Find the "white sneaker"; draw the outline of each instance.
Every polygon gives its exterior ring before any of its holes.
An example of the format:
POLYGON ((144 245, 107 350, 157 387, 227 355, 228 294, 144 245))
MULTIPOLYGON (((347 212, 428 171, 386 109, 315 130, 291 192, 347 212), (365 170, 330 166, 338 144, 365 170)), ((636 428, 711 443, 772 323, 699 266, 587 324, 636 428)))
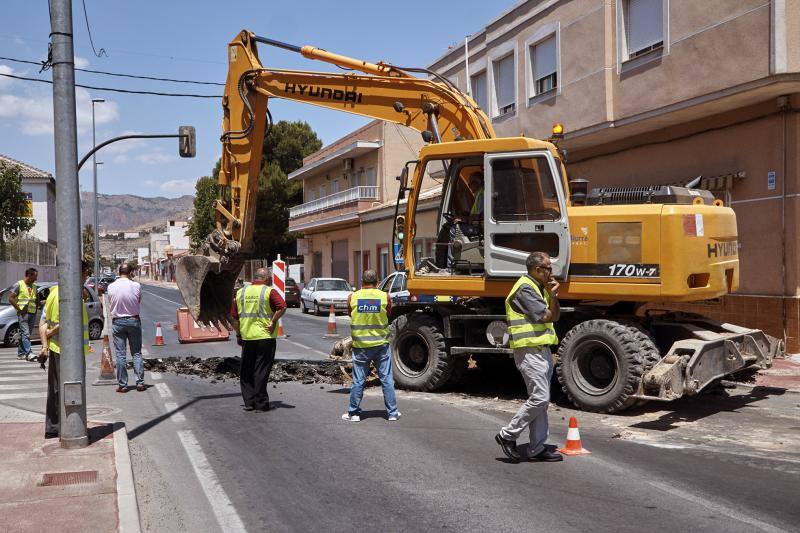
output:
POLYGON ((388 421, 397 421, 402 415, 403 414, 398 411, 396 414, 388 417, 388 421))
POLYGON ((342 420, 343 420, 351 422, 360 422, 360 419, 361 420, 359 415, 350 415, 349 413, 345 413, 341 416, 342 420))
POLYGON ((36 354, 32 353, 28 355, 26 359, 29 361, 35 362, 38 360, 38 356, 36 354))

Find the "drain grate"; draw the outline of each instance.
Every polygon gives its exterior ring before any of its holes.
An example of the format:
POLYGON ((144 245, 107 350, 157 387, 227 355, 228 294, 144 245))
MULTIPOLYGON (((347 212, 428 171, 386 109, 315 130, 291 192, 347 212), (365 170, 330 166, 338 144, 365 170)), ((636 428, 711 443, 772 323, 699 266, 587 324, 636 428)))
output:
POLYGON ((77 472, 68 472, 44 473, 42 480, 39 484, 39 486, 60 486, 82 484, 89 484, 97 482, 98 471, 79 471, 77 472))

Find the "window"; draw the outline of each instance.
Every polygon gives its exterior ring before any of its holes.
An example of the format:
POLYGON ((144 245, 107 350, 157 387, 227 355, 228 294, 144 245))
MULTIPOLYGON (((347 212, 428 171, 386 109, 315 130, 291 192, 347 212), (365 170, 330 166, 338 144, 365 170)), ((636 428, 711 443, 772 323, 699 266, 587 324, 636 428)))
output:
POLYGON ((533 75, 534 95, 539 95, 555 89, 558 85, 557 72, 557 42, 556 35, 554 34, 532 46, 530 51, 531 71, 533 75))
POLYGON ((378 251, 379 259, 379 268, 378 277, 383 278, 387 276, 389 272, 389 250, 388 246, 381 246, 378 251))
POLYGON ((325 184, 321 184, 319 190, 319 198, 323 198, 326 194, 326 189, 325 184))
POLYGON ((388 277, 382 281, 378 287, 381 290, 388 293, 390 290, 393 282, 394 276, 394 275, 388 277))
POLYGON ((471 95, 480 108, 485 111, 488 110, 487 103, 487 87, 486 70, 471 77, 471 95))
POLYGON ((331 194, 335 194, 335 193, 339 192, 339 182, 338 180, 334 180, 332 183, 331 190, 331 194))
POLYGON ((307 201, 309 202, 314 200, 315 198, 315 192, 313 189, 309 189, 307 192, 307 201))
POLYGON ((647 53, 663 46, 664 37, 663 32, 663 0, 624 0, 624 10, 623 14, 627 56, 628 60, 647 53))
POLYGON ((493 117, 501 117, 515 112, 515 57, 513 53, 498 60, 492 62, 493 74, 493 93, 495 105, 493 111, 493 117))
POLYGON ((420 260, 424 257, 424 240, 419 239, 414 242, 414 265, 418 264, 420 260))
POLYGON ((398 292, 406 290, 406 275, 399 273, 395 275, 394 282, 392 286, 391 292, 398 292))
POLYGON ((515 159, 497 159, 492 161, 492 218, 498 222, 513 222, 538 220, 555 221, 561 219, 557 190, 548 160, 543 156, 515 159))
POLYGON ((377 186, 376 172, 374 167, 368 167, 365 172, 365 181, 364 185, 369 186, 377 186))

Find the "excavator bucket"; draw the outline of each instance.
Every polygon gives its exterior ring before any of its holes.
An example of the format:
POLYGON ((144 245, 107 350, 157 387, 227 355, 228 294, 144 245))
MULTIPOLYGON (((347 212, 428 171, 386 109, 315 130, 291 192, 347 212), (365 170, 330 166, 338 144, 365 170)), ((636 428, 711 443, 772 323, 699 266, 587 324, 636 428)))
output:
POLYGON ((232 260, 223 263, 216 257, 196 255, 183 257, 178 260, 176 267, 176 277, 179 290, 190 313, 199 324, 230 328, 231 322, 231 308, 234 296, 234 286, 241 269, 243 262, 232 260))

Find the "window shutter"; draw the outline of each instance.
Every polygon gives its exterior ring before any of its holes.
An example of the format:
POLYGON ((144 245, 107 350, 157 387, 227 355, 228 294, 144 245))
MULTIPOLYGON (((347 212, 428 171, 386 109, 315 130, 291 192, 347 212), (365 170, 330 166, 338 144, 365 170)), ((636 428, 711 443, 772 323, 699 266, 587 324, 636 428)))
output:
POLYGON ((627 43, 628 53, 631 54, 663 41, 663 15, 662 0, 628 0, 627 5, 626 21, 627 43))
POLYGON ((498 110, 515 103, 514 92, 514 82, 515 78, 514 59, 514 55, 511 54, 493 63, 494 73, 494 88, 498 110))
POLYGON ((552 36, 536 44, 533 49, 533 64, 534 80, 538 80, 556 72, 557 68, 557 61, 556 38, 554 34, 552 36))
POLYGON ((471 77, 471 85, 472 97, 482 110, 487 111, 486 86, 486 72, 484 71, 471 77))

